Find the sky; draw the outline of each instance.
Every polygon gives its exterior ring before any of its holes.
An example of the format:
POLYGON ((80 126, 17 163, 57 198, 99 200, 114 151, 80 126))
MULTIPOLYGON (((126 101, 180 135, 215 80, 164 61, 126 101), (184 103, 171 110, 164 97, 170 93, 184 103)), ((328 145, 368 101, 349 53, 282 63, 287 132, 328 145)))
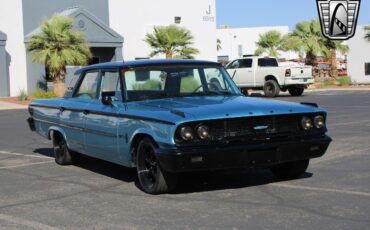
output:
MULTIPOLYGON (((291 30, 295 28, 295 24, 300 21, 310 20, 318 15, 316 0, 216 0, 217 14, 217 23, 218 27, 221 25, 228 25, 234 28, 250 27, 269 26, 284 26, 288 25, 291 30)), ((359 25, 370 24, 370 0, 362 0, 360 10, 358 22, 359 25)))

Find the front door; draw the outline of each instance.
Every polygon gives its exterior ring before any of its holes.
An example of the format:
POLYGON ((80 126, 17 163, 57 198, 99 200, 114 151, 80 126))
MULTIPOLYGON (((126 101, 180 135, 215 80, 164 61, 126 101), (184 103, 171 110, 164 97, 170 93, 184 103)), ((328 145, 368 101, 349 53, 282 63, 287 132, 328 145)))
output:
POLYGON ((101 79, 100 84, 97 90, 97 97, 88 104, 85 110, 85 135, 86 151, 90 154, 98 158, 113 162, 119 162, 120 158, 118 147, 119 136, 118 133, 119 119, 118 115, 122 104, 121 89, 120 79, 118 70, 111 70, 107 71, 101 71, 101 79), (101 102, 102 96, 110 96, 113 101, 113 105, 105 105, 101 102))

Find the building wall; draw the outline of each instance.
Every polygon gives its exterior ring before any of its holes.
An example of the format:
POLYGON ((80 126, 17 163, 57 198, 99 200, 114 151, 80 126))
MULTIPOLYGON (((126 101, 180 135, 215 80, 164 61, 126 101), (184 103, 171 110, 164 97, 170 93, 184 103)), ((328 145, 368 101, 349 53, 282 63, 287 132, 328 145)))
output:
MULTIPOLYGON (((152 34, 154 26, 160 26, 174 24, 175 15, 181 17, 181 22, 180 26, 184 26, 191 31, 195 38, 195 42, 194 46, 200 50, 200 54, 196 56, 197 59, 216 60, 217 53, 216 48, 216 8, 215 0, 189 0, 185 1, 179 0, 158 0, 154 1, 142 0, 109 0, 109 19, 111 28, 118 32, 125 38, 123 55, 125 59, 146 58, 151 51, 150 47, 143 41, 147 32, 152 34)), ((164 58, 162 55, 157 58, 164 58)))
MULTIPOLYGON (((262 27, 240 28, 235 28, 217 29, 217 38, 220 39, 222 48, 218 52, 218 56, 229 57, 229 60, 240 58, 242 55, 253 54, 257 48, 256 42, 258 42, 260 35, 269 31, 274 30, 278 31, 284 35, 285 34, 289 33, 289 26, 277 26, 273 27, 262 27)), ((290 52, 280 52, 280 58, 292 59, 297 57, 297 54, 290 52)))
POLYGON ((365 76, 365 63, 370 63, 370 42, 364 39, 366 32, 365 34, 364 26, 358 26, 356 30, 356 34, 354 37, 347 41, 347 45, 348 45, 350 49, 347 56, 348 72, 353 82, 358 83, 365 83, 370 84, 370 75, 365 76))
POLYGON ((20 90, 27 90, 26 58, 25 47, 24 42, 23 23, 22 0, 14 0, 9 1, 0 8, 0 30, 7 34, 6 53, 7 56, 6 65, 9 66, 9 73, 10 95, 15 96, 19 94, 20 90))
POLYGON ((43 19, 50 17, 57 12, 60 12, 72 7, 76 7, 77 6, 85 9, 90 12, 97 17, 106 24, 109 25, 108 0, 52 0, 22 0, 23 4, 23 11, 24 31, 24 35, 26 35, 34 30, 38 28, 43 19))

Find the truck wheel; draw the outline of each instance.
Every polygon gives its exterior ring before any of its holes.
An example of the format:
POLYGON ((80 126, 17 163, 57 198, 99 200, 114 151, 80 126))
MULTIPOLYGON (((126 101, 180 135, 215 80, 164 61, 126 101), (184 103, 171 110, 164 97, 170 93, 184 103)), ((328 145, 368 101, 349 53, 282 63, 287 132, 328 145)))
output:
POLYGON ((271 170, 275 176, 279 179, 293 179, 298 178, 303 175, 306 171, 308 167, 309 163, 309 159, 305 160, 297 161, 293 162, 283 163, 272 167, 271 170))
POLYGON ((267 81, 266 81, 263 88, 265 96, 268 97, 275 97, 279 95, 280 89, 280 88, 278 84, 275 80, 269 80, 267 81))
POLYGON ((293 88, 289 88, 288 90, 292 97, 293 96, 301 96, 303 93, 304 92, 304 88, 298 87, 291 87, 293 88))
POLYGON ((246 88, 241 88, 240 90, 243 95, 248 96, 249 96, 248 89, 246 88))
POLYGON ((80 157, 79 153, 72 151, 68 148, 67 143, 65 139, 61 133, 55 132, 52 136, 53 146, 55 158, 55 162, 60 165, 69 165, 78 162, 80 157))
POLYGON ((137 170, 138 177, 141 189, 145 192, 151 194, 158 194, 167 193, 174 189, 176 185, 177 180, 177 176, 168 172, 162 170, 156 157, 154 151, 155 147, 151 139, 145 137, 139 144, 137 150, 136 162, 137 170))

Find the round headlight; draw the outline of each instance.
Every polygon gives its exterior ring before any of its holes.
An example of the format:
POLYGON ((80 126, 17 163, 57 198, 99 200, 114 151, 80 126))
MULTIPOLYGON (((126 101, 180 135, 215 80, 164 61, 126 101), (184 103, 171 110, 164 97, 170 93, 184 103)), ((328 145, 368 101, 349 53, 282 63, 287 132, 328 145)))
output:
POLYGON ((182 127, 180 130, 180 134, 182 139, 186 141, 190 141, 190 140, 194 139, 193 129, 190 127, 182 127))
POLYGON ((313 128, 313 124, 311 118, 307 117, 303 117, 301 123, 303 129, 305 130, 309 130, 313 128))
POLYGON ((203 140, 205 140, 209 138, 209 129, 208 127, 204 125, 200 125, 197 129, 197 133, 199 138, 203 140))
POLYGON ((325 125, 325 120, 323 116, 321 115, 319 115, 315 117, 314 120, 314 124, 317 129, 320 129, 324 127, 325 125))

